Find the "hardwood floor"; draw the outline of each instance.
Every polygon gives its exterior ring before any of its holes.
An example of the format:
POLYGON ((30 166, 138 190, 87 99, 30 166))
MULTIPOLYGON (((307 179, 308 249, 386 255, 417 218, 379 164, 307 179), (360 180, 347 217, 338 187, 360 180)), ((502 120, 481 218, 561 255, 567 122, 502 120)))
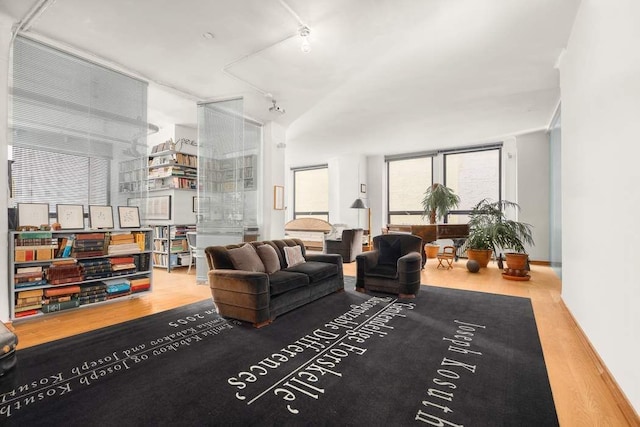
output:
MULTIPOLYGON (((429 260, 422 274, 422 284, 531 298, 559 419, 561 426, 640 426, 637 415, 616 387, 610 385, 608 373, 586 341, 560 297, 561 282, 550 267, 532 265, 531 281, 521 282, 504 280, 494 263, 474 275, 465 269, 465 260, 458 261, 452 270, 437 269, 437 260, 429 260)), ((170 273, 156 268, 153 280, 153 292, 134 298, 16 322, 14 326, 19 338, 20 349, 151 314, 211 297, 207 285, 196 285, 194 272, 187 276, 186 269, 178 269, 170 273)), ((345 275, 355 276, 355 262, 344 266, 345 275)))

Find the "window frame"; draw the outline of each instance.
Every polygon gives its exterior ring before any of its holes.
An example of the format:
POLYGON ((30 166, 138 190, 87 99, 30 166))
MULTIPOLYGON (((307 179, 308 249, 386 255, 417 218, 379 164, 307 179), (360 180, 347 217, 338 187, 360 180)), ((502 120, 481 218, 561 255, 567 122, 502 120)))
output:
MULTIPOLYGON (((296 172, 303 172, 312 170, 327 169, 327 173, 329 173, 328 164, 322 164, 320 165, 316 165, 303 167, 299 167, 291 168, 293 175, 292 183, 293 191, 293 219, 301 217, 313 216, 316 217, 322 215, 327 222, 330 222, 329 209, 327 205, 327 211, 297 211, 296 204, 297 206, 296 195, 296 172)), ((329 191, 329 188, 327 188, 327 195, 329 191)))
POLYGON ((386 166, 386 200, 387 224, 391 224, 391 215, 422 215, 424 210, 414 211, 415 210, 409 211, 405 210, 401 211, 391 211, 390 200, 390 166, 392 162, 410 160, 429 157, 431 160, 431 185, 434 181, 434 160, 435 156, 434 153, 416 153, 411 155, 397 156, 389 156, 385 158, 386 166))

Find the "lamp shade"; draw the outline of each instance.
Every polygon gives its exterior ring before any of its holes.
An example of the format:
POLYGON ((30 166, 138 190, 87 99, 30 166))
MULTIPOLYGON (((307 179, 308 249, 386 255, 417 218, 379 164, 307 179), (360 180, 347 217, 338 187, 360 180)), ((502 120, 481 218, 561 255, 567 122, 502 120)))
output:
POLYGON ((362 209, 367 209, 368 207, 368 205, 366 201, 361 198, 357 198, 352 204, 350 207, 351 208, 362 209))

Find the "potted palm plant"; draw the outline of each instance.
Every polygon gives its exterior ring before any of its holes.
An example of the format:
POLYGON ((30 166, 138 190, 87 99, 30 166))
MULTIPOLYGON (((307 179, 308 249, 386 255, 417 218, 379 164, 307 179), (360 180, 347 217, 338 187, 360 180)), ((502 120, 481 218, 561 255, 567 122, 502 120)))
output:
MULTIPOLYGON (((521 209, 517 203, 505 200, 493 201, 484 198, 472 210, 469 221, 469 236, 464 245, 471 260, 477 250, 482 250, 490 257, 492 252, 496 256, 498 248, 511 250, 505 253, 507 265, 505 276, 529 277, 526 273, 526 264, 528 256, 525 252, 525 244, 534 245, 530 224, 508 219, 505 214, 505 209, 521 209), (521 265, 513 265, 514 259, 520 259, 521 265)), ((480 265, 486 267, 482 262, 478 261, 480 265)))
MULTIPOLYGON (((458 206, 460 199, 453 190, 440 183, 434 183, 426 189, 422 202, 423 210, 422 219, 428 216, 430 224, 436 224, 438 220, 443 218, 452 209, 458 206)), ((433 242, 428 242, 425 246, 425 250, 428 258, 435 258, 439 250, 439 246, 433 242)))

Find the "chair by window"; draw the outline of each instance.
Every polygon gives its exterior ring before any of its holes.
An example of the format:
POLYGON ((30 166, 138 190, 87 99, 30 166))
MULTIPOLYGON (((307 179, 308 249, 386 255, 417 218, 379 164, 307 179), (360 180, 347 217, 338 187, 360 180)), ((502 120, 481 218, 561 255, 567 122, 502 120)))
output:
POLYGON ((325 253, 330 254, 338 254, 342 256, 343 262, 348 263, 355 261, 357 255, 362 253, 363 235, 363 229, 343 229, 340 239, 325 239, 325 253))
POLYGON ((192 265, 196 262, 197 258, 204 258, 204 254, 201 253, 202 251, 199 252, 196 245, 197 233, 195 232, 187 232, 186 235, 189 248, 189 253, 190 257, 189 262, 189 266, 187 272, 189 274, 192 265))
POLYGON ((373 237, 373 244, 374 250, 360 254, 356 257, 357 267, 357 273, 356 290, 362 292, 369 290, 396 294, 403 298, 414 298, 420 288, 422 260, 422 241, 420 237, 408 234, 385 234, 373 237))
POLYGON ((453 262, 456 256, 456 248, 453 246, 445 246, 442 252, 437 254, 437 258, 439 262, 437 268, 442 267, 448 269, 453 269, 453 262))

